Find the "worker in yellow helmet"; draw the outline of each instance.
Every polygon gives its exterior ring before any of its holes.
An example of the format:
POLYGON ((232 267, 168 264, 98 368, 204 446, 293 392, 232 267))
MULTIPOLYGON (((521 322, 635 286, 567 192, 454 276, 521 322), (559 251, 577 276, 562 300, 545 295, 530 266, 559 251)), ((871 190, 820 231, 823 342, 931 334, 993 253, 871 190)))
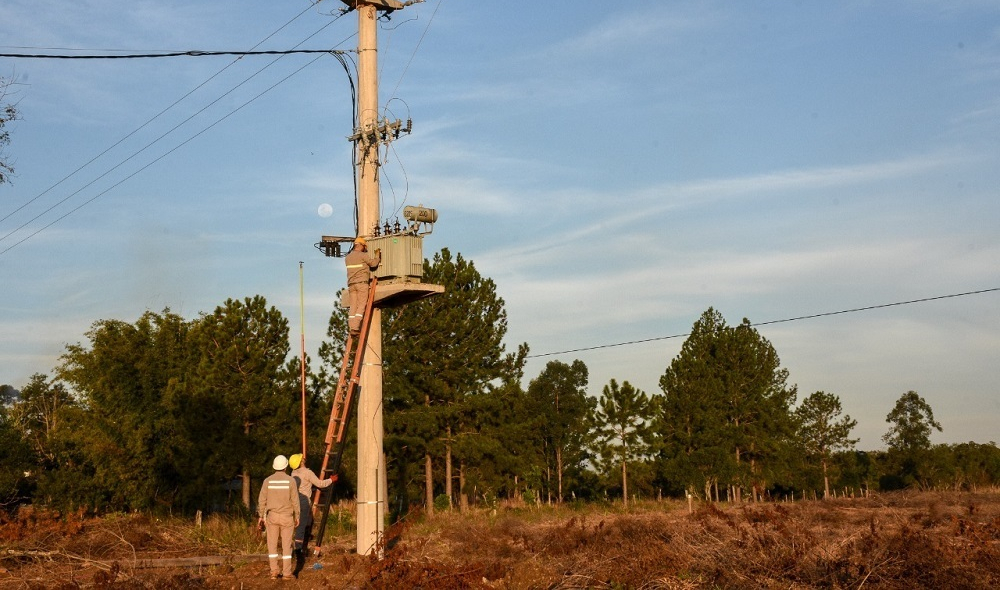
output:
POLYGON ((360 330, 364 309, 368 299, 371 276, 371 270, 377 268, 381 261, 381 252, 376 250, 375 256, 367 254, 367 245, 364 237, 358 236, 354 241, 354 245, 345 258, 348 288, 348 324, 351 335, 356 336, 360 330))
POLYGON ((304 560, 306 546, 310 536, 312 521, 311 507, 310 505, 314 487, 324 489, 332 485, 334 480, 332 476, 328 479, 322 480, 317 477, 315 473, 304 464, 304 458, 302 454, 293 454, 289 459, 289 464, 292 469, 291 476, 297 482, 301 517, 298 525, 295 530, 294 542, 299 561, 304 560))

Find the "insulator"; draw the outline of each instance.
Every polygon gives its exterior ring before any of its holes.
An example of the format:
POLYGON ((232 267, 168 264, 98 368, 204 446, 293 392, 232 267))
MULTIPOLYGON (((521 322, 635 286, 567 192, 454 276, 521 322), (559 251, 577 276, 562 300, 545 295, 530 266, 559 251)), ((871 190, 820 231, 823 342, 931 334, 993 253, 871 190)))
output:
POLYGON ((389 236, 391 229, 387 219, 384 226, 384 234, 389 236))
POLYGON ((398 218, 396 218, 393 227, 394 233, 399 233, 401 228, 401 225, 398 218))

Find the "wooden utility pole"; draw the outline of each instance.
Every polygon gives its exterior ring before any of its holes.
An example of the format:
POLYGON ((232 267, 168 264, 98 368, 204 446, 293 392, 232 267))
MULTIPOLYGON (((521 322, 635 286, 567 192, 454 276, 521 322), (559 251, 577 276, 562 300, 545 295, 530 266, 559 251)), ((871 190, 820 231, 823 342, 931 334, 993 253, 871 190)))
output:
MULTIPOLYGON (((360 392, 358 402, 358 456, 356 538, 358 554, 369 555, 382 550, 387 496, 384 483, 383 422, 382 404, 383 394, 381 309, 377 307, 372 310, 371 326, 360 379, 360 392)), ((358 127, 355 131, 356 136, 358 227, 358 235, 369 236, 380 220, 379 203, 379 138, 383 135, 380 131, 377 68, 377 23, 379 10, 398 10, 405 6, 397 0, 342 0, 358 12, 359 31, 358 52, 358 127)))
MULTIPOLYGON (((385 275, 375 275, 380 279, 372 295, 370 317, 364 320, 370 327, 360 342, 366 343, 359 377, 350 383, 358 385, 357 402, 358 463, 357 492, 357 552, 364 555, 376 553, 381 557, 387 501, 386 465, 383 449, 383 372, 381 308, 401 305, 445 292, 444 286, 422 283, 420 273, 412 274, 412 264, 406 262, 415 252, 422 263, 422 239, 437 220, 436 210, 419 207, 405 207, 402 214, 411 223, 401 230, 398 218, 391 237, 388 222, 380 233, 379 148, 411 130, 411 121, 404 127, 401 121, 390 122, 380 118, 378 94, 377 25, 380 11, 387 14, 424 0, 341 0, 358 14, 358 62, 357 125, 349 139, 355 143, 357 200, 357 235, 388 248, 377 273, 382 272, 388 254, 390 263, 385 275), (407 271, 400 272, 401 264, 410 264, 407 271)), ((320 246, 327 256, 341 256, 340 244, 352 242, 355 237, 323 236, 320 246)), ((327 439, 328 457, 334 444, 342 446, 344 439, 327 439)), ((344 417, 337 414, 335 405, 331 418, 331 427, 344 417)), ((343 373, 337 391, 345 385, 343 373)), ((321 540, 323 528, 322 524, 317 539, 321 540)))
MULTIPOLYGON (((379 550, 384 530, 385 505, 378 485, 383 445, 382 382, 382 343, 381 310, 374 307, 364 364, 361 371, 358 407, 358 455, 356 537, 357 553, 367 556, 379 550)), ((366 2, 356 2, 359 21, 358 63, 358 124, 362 135, 378 127, 377 35, 377 7, 366 2)), ((367 235, 379 222, 378 142, 357 141, 358 235, 367 235)))

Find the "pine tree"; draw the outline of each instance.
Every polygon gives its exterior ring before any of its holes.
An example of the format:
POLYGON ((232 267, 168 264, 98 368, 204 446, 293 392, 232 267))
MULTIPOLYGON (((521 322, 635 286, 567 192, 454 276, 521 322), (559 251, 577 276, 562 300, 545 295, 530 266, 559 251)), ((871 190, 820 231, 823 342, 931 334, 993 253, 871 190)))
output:
POLYGON ((628 465, 645 459, 649 448, 647 440, 649 433, 648 423, 651 417, 651 403, 646 393, 636 388, 626 381, 620 385, 612 378, 609 384, 605 385, 592 419, 596 429, 599 443, 600 453, 606 464, 616 463, 620 471, 622 486, 623 506, 628 507, 628 465))
POLYGON ((529 383, 528 396, 536 408, 534 424, 536 429, 538 444, 545 459, 545 475, 548 501, 564 502, 564 477, 570 468, 578 466, 588 457, 586 450, 590 445, 592 431, 589 419, 597 401, 586 395, 589 374, 586 364, 575 359, 571 365, 558 361, 550 361, 536 378, 529 383))
MULTIPOLYGON (((505 353, 503 341, 508 325, 503 299, 498 296, 494 282, 480 274, 471 261, 444 249, 424 263, 423 282, 445 286, 445 293, 401 307, 385 310, 383 314, 383 350, 386 446, 392 452, 394 461, 410 463, 405 470, 412 473, 412 463, 423 462, 426 508, 433 511, 435 457, 444 462, 445 472, 452 470, 448 461, 458 460, 467 468, 474 467, 473 461, 486 457, 485 450, 496 447, 485 441, 474 442, 473 437, 482 435, 475 408, 483 404, 476 398, 495 393, 496 387, 516 366, 515 355, 505 353)), ((445 481, 441 491, 450 488, 445 481)))
POLYGON ((270 458, 301 446, 297 435, 299 391, 297 375, 286 362, 290 349, 288 322, 276 308, 268 308, 265 299, 260 295, 242 301, 230 299, 200 320, 196 328, 199 356, 195 394, 204 403, 216 403, 224 414, 216 418, 217 428, 205 435, 210 437, 212 452, 210 464, 219 465, 219 477, 239 474, 242 484, 242 502, 247 509, 251 508, 252 475, 260 477, 269 472, 270 458))
POLYGON ((828 498, 830 494, 828 469, 832 453, 851 449, 859 440, 849 438, 852 429, 856 426, 857 422, 848 415, 841 416, 842 410, 840 399, 836 395, 818 391, 805 398, 794 413, 798 424, 798 437, 807 454, 820 459, 824 486, 824 498, 828 498))
POLYGON ((703 486, 707 497, 718 494, 716 485, 728 482, 732 499, 739 501, 744 490, 751 489, 754 500, 782 466, 781 456, 786 453, 795 430, 790 410, 796 395, 796 388, 787 384, 788 371, 781 368, 778 356, 772 345, 755 330, 747 319, 734 328, 727 326, 721 315, 710 307, 696 322, 679 355, 673 360, 659 381, 664 394, 658 405, 657 430, 661 433, 660 456, 664 476, 673 478, 691 493, 703 486))

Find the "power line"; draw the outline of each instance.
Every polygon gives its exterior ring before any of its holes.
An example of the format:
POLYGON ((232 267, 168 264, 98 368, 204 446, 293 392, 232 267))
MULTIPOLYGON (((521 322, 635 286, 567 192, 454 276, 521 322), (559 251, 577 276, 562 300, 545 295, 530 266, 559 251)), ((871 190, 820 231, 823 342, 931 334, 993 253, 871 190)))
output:
MULTIPOLYGON (((0 252, 0 257, 22 243, 28 240, 102 196, 143 171, 214 127, 287 80, 321 58, 323 56, 316 56, 313 60, 297 69, 227 114, 220 118, 182 142, 106 189, 23 238, 0 252)), ((12 235, 8 234, 4 238, 12 235)))
POLYGON ((304 54, 329 53, 347 53, 347 50, 319 49, 292 49, 288 50, 209 51, 197 50, 178 51, 158 53, 128 54, 117 55, 109 54, 35 54, 13 53, 0 53, 0 57, 13 58, 48 59, 128 59, 151 58, 184 57, 227 56, 277 55, 304 54))
MULTIPOLYGON (((782 319, 760 322, 749 324, 754 327, 770 325, 837 315, 853 313, 933 301, 996 292, 1000 291, 1000 287, 952 294, 869 306, 836 311, 819 313, 782 319)), ((561 351, 528 355, 524 358, 536 358, 618 347, 686 337, 691 333, 685 333, 616 343, 579 348, 561 351)))
MULTIPOLYGON (((12 211, 0 219, 0 224, 63 183, 146 127, 227 70, 241 60, 239 58, 232 61, 214 74, 179 98, 138 127, 98 154, 74 170, 40 193, 12 211)), ((261 45, 287 27, 310 10, 311 6, 304 9, 263 39, 256 43, 249 51, 255 50, 261 45)), ((82 188, 60 201, 57 205, 83 190, 82 188)), ((34 49, 50 49, 54 50, 62 48, 30 48, 34 49)), ((20 46, 19 49, 29 49, 20 46)), ((8 236, 2 236, 1 241, 8 236)))
MULTIPOLYGON (((4 235, 0 237, 0 243, 16 234, 41 217, 50 212, 126 163, 133 158, 151 147, 249 81, 284 57, 280 55, 219 97, 132 154, 85 185, 26 222, 4 235)), ((6 220, 86 167, 164 114, 231 66, 239 61, 240 57, 224 67, 218 72, 161 111, 142 125, 44 191, 5 216, 0 221, 6 220)), ((272 86, 235 110, 229 113, 167 152, 115 184, 34 232, 1 251, 0 256, 85 206, 182 146, 203 133, 273 88, 272 86)), ((298 14, 254 46, 258 47, 307 12, 311 6, 298 14)), ((299 43, 296 48, 326 29, 340 18, 343 12, 299 43)), ((342 61, 349 52, 331 49, 314 52, 322 54, 330 54, 342 61)), ((321 54, 294 73, 296 73, 319 59, 321 54)), ((246 52, 238 53, 254 53, 254 48, 246 52)), ((286 76, 279 84, 290 77, 286 76)))
POLYGON ((415 46, 411 55, 397 81, 396 85, 390 95, 390 99, 394 97, 415 56, 421 45, 440 7, 443 0, 439 0, 439 1, 432 12, 427 24, 415 46))
MULTIPOLYGON (((389 95, 384 112, 389 112, 388 105, 391 101, 396 100, 403 102, 409 114, 409 105, 403 100, 395 96, 414 58, 429 30, 440 7, 444 0, 439 0, 433 11, 404 68, 392 91, 389 95)), ((404 180, 405 189, 401 200, 396 206, 396 194, 389 175, 385 175, 386 180, 393 195, 394 210, 388 217, 396 216, 405 204, 409 193, 409 179, 405 168, 396 151, 394 146, 390 144, 386 146, 386 153, 384 161, 387 161, 390 149, 396 156, 396 160, 399 164, 404 180)))

